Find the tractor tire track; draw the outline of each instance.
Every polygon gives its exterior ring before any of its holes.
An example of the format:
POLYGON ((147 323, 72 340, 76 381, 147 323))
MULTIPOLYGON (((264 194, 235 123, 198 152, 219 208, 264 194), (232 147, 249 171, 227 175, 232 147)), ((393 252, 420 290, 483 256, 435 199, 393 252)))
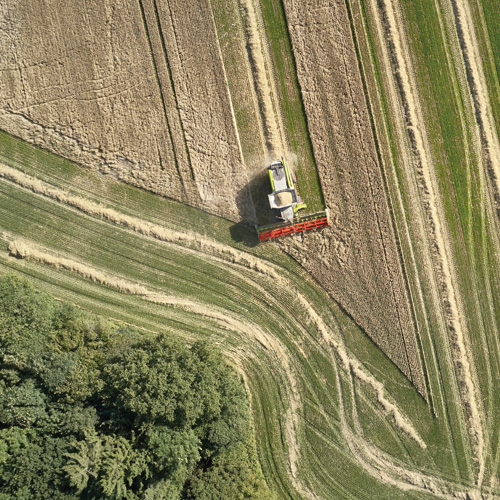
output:
MULTIPOLYGON (((388 188, 385 168, 380 149, 380 144, 374 120, 373 111, 368 92, 365 70, 363 66, 359 43, 351 6, 348 0, 344 0, 349 20, 354 46, 356 52, 366 105, 372 132, 378 162, 381 168, 381 175, 384 193, 389 207, 391 228, 397 242, 396 249, 399 260, 398 272, 394 272, 389 264, 390 260, 388 253, 388 245, 383 245, 384 261, 391 275, 390 281, 396 283, 402 283, 399 287, 393 286, 392 291, 393 300, 395 304, 406 297, 398 297, 396 291, 403 287, 406 293, 407 301, 407 314, 401 314, 399 306, 396 312, 401 330, 405 331, 407 327, 404 323, 411 319, 417 342, 412 342, 402 334, 404 349, 412 378, 416 386, 422 387, 422 392, 431 406, 433 405, 427 378, 427 374, 423 359, 415 315, 414 306, 408 282, 401 246, 401 236, 398 231, 397 225, 394 219, 394 209, 388 188)), ((381 217, 376 213, 376 221, 380 235, 384 232, 382 228, 381 217)), ((374 199, 378 196, 370 180, 370 191, 374 199)))
POLYGON ((368 57, 366 64, 367 68, 363 68, 367 84, 365 92, 370 106, 375 137, 377 138, 380 161, 384 166, 387 198, 390 204, 393 221, 400 245, 398 246, 407 292, 411 305, 418 343, 428 394, 428 400, 434 415, 438 416, 438 409, 434 400, 432 378, 437 382, 441 375, 434 345, 430 336, 431 329, 426 308, 417 255, 417 250, 413 244, 409 222, 406 217, 400 215, 396 224, 397 212, 404 213, 404 204, 401 190, 397 187, 399 183, 396 171, 397 160, 391 146, 389 117, 386 113, 382 113, 378 116, 375 110, 384 108, 382 95, 384 92, 381 87, 384 83, 375 77, 377 65, 375 53, 376 47, 371 42, 370 30, 364 6, 360 0, 351 3, 353 21, 359 42, 360 52, 364 51, 368 57), (429 341, 431 348, 429 360, 424 354, 423 341, 429 341), (370 82, 370 72, 373 76, 370 82))
MULTIPOLYGON (((352 409, 354 417, 354 430, 348 423, 346 409, 348 405, 345 401, 346 397, 344 393, 340 379, 340 369, 334 361, 337 380, 337 386, 340 393, 340 417, 342 431, 349 448, 358 461, 369 474, 386 484, 390 484, 403 492, 408 492, 412 491, 431 494, 436 498, 448 499, 461 495, 466 496, 470 491, 453 483, 419 471, 413 471, 392 462, 389 456, 372 445, 363 436, 362 428, 359 421, 355 404, 352 409)), ((350 383, 350 393, 354 395, 354 378, 358 376, 351 372, 350 383)), ((366 376, 362 373, 361 380, 366 376)))
MULTIPOLYGON (((157 60, 155 46, 157 35, 153 37, 150 30, 148 20, 144 6, 144 0, 138 0, 145 32, 148 43, 154 71, 162 105, 165 122, 173 151, 175 167, 184 192, 183 198, 189 200, 185 175, 186 173, 184 167, 187 163, 185 155, 186 150, 184 141, 179 142, 180 135, 178 130, 182 129, 182 125, 179 121, 179 116, 173 115, 173 110, 178 108, 171 105, 172 95, 175 97, 172 86, 166 85, 164 78, 165 72, 160 69, 160 64, 157 60)), ((166 72, 169 76, 170 84, 172 83, 170 75, 170 71, 167 59, 160 61, 167 64, 166 72)), ((161 154, 159 149, 159 157, 161 160, 161 154)))

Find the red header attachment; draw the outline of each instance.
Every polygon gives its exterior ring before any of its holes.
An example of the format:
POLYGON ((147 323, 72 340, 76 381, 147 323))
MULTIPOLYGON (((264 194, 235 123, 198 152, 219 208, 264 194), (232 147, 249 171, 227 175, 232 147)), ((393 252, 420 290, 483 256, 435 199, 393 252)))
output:
POLYGON ((286 222, 265 226, 257 227, 260 241, 265 241, 270 239, 313 229, 321 228, 330 224, 328 209, 326 211, 298 218, 292 222, 286 222))

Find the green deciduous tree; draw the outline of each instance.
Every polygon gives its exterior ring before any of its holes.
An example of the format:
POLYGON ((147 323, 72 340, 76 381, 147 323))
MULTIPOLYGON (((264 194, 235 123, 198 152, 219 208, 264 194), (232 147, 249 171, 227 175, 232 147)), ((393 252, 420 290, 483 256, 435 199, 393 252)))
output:
POLYGON ((158 473, 162 476, 182 486, 194 469, 200 458, 200 453, 201 445, 200 441, 192 429, 187 431, 184 430, 180 431, 159 425, 147 433, 146 443, 152 457, 154 466, 158 473))
POLYGON ((63 469, 69 478, 71 485, 75 487, 78 494, 82 493, 88 485, 90 478, 98 479, 100 473, 103 456, 103 438, 96 433, 94 429, 85 433, 85 439, 72 443, 73 452, 66 454, 66 463, 63 469))
POLYGON ((46 409, 47 397, 37 386, 36 381, 30 378, 26 378, 14 385, 8 385, 4 381, 0 381, 0 423, 6 425, 22 426, 21 427, 33 425, 40 421, 46 420, 47 416, 46 409))
POLYGON ((121 409, 133 414, 135 426, 147 424, 170 425, 179 428, 191 428, 203 411, 203 397, 197 394, 195 382, 199 361, 187 348, 177 345, 165 336, 143 341, 123 353, 104 368, 108 383, 108 398, 121 409))
POLYGON ((112 500, 259 499, 269 498, 256 458, 249 410, 243 383, 224 362, 222 355, 205 343, 197 343, 190 347, 175 341, 167 335, 143 335, 128 327, 119 326, 64 304, 34 289, 27 281, 11 276, 0 277, 0 499, 38 499, 71 500, 78 498, 112 500))
POLYGON ((235 500, 271 500, 272 497, 261 475, 257 472, 254 464, 249 456, 244 444, 240 443, 231 450, 220 454, 213 460, 211 466, 205 469, 200 469, 191 480, 187 489, 187 498, 191 500, 218 500, 228 498, 235 500))

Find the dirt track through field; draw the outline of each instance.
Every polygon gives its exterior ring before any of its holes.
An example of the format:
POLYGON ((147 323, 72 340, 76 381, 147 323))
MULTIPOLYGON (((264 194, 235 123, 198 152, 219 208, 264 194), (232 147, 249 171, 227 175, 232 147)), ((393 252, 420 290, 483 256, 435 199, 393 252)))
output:
MULTIPOLYGON (((286 433, 288 444, 290 471, 294 485, 305 498, 315 499, 319 498, 298 480, 298 473, 300 450, 300 444, 297 438, 297 431, 300 425, 298 417, 301 406, 301 401, 298 389, 298 380, 291 364, 290 354, 278 340, 255 324, 249 323, 247 318, 232 317, 227 311, 218 311, 205 304, 165 294, 161 292, 113 275, 83 263, 52 253, 49 249, 43 248, 26 240, 11 240, 9 247, 10 254, 16 257, 49 265, 57 269, 63 269, 74 273, 122 293, 137 295, 151 302, 176 307, 214 321, 224 328, 241 335, 247 340, 255 339, 261 345, 275 354, 287 377, 287 401, 290 406, 286 415, 286 433)), ((366 373, 359 362, 349 357, 346 351, 333 337, 331 332, 304 296, 299 295, 298 299, 324 338, 332 347, 342 362, 342 368, 347 372, 351 371, 361 381, 373 387, 377 392, 378 399, 384 411, 392 416, 397 427, 417 442, 424 449, 425 445, 412 427, 400 413, 396 406, 387 400, 382 384, 366 373)), ((280 286, 290 286, 280 276, 280 286)), ((393 467, 388 461, 384 466, 392 471, 393 467)), ((405 489, 409 487, 403 483, 394 482, 405 489)), ((13 238, 9 235, 4 233, 3 237, 13 238)), ((351 434, 347 427, 344 432, 351 434)))
MULTIPOLYGON (((376 477, 382 482, 395 486, 398 490, 408 492, 415 491, 423 493, 432 494, 434 498, 450 499, 458 493, 452 493, 454 487, 447 482, 431 476, 403 468, 396 464, 392 463, 388 457, 362 438, 362 429, 359 423, 356 408, 353 409, 355 421, 355 426, 353 430, 347 423, 347 414, 345 405, 341 404, 341 415, 342 427, 349 447, 360 463, 372 476, 376 477)), ((354 384, 351 379, 351 391, 354 395, 354 384)), ((341 387, 339 377, 337 383, 341 387)))
POLYGON ((286 400, 289 405, 286 415, 286 432, 288 448, 290 472, 295 486, 306 498, 317 499, 298 479, 297 473, 299 465, 299 442, 296 434, 300 424, 298 418, 301 405, 298 380, 292 364, 291 355, 278 339, 255 323, 250 322, 248 317, 240 318, 233 316, 226 311, 219 311, 205 304, 165 294, 161 292, 113 275, 91 266, 53 253, 48 249, 41 247, 26 240, 13 240, 11 235, 4 233, 3 237, 10 238, 9 251, 12 256, 49 265, 59 269, 70 271, 119 292, 137 295, 150 302, 176 307, 214 321, 231 332, 240 334, 246 342, 253 339, 276 356, 276 360, 287 378, 287 396, 286 400))
POLYGON ((371 386, 376 391, 378 401, 386 412, 393 417, 395 423, 398 428, 410 436, 421 447, 425 449, 426 445, 422 440, 411 424, 402 416, 395 404, 391 403, 387 398, 383 385, 372 376, 366 373, 358 361, 350 358, 343 345, 333 337, 330 330, 303 295, 298 294, 298 300, 313 322, 327 344, 331 346, 340 360, 343 368, 346 372, 350 372, 361 381, 371 386))
MULTIPOLYGON (((227 311, 219 311, 205 304, 169 295, 109 274, 86 264, 53 253, 26 240, 12 240, 9 245, 9 252, 16 257, 38 262, 69 271, 123 293, 137 295, 150 302, 172 306, 206 318, 215 322, 223 328, 239 334, 247 341, 254 339, 267 350, 272 351, 287 377, 287 401, 289 408, 286 414, 286 433, 288 445, 290 472, 294 485, 304 498, 319 499, 298 478, 300 443, 297 438, 297 431, 300 427, 299 414, 302 403, 298 389, 298 379, 292 366, 290 354, 278 340, 256 324, 249 323, 247 318, 240 318, 229 315, 227 311)), ((411 490, 424 491, 430 489, 441 498, 440 489, 445 488, 446 482, 439 486, 430 478, 393 465, 390 460, 358 437, 363 434, 355 435, 345 422, 343 430, 354 453, 375 475, 404 491, 411 490), (411 478, 406 483, 402 478, 411 478)), ((357 360, 350 357, 304 296, 299 295, 298 299, 326 341, 333 349, 341 363, 341 367, 346 373, 350 372, 363 383, 372 387, 376 392, 384 413, 391 415, 397 428, 411 437, 424 449, 425 445, 409 422, 400 413, 396 405, 388 401, 382 384, 369 375, 357 360)), ((245 359, 250 353, 239 353, 245 359)), ((281 285, 287 285, 281 277, 281 285)), ((334 356, 331 361, 336 364, 334 356)))

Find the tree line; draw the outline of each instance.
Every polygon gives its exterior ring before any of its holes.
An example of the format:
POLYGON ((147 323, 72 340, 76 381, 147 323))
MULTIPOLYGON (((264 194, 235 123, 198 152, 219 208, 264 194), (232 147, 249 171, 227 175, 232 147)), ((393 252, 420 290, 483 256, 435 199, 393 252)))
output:
POLYGON ((89 499, 206 500, 273 499, 259 468, 247 397, 242 382, 225 362, 221 354, 207 343, 199 342, 189 347, 167 335, 147 335, 134 329, 90 314, 36 290, 30 282, 13 275, 0 276, 0 499, 52 500, 89 499))

